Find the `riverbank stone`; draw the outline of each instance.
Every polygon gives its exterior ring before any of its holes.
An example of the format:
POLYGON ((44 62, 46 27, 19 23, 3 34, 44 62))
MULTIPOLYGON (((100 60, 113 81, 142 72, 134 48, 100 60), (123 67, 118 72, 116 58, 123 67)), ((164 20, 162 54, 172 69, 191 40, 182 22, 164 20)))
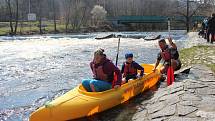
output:
POLYGON ((192 93, 189 93, 182 95, 181 99, 185 101, 201 101, 202 99, 198 96, 192 93))
POLYGON ((178 104, 177 107, 178 115, 181 116, 185 116, 197 110, 199 110, 195 107, 191 106, 185 106, 178 104))
POLYGON ((198 121, 198 120, 194 118, 190 118, 180 117, 172 117, 167 121, 198 121))
MULTIPOLYGON (((178 81, 173 83, 173 85, 166 87, 159 87, 152 98, 148 100, 145 106, 147 112, 143 111, 139 112, 133 116, 135 117, 131 120, 140 121, 215 121, 215 87, 214 89, 215 83, 215 76, 211 74, 212 72, 208 67, 200 65, 193 65, 193 67, 190 72, 190 75, 184 79, 182 77, 182 79, 178 81)), ((167 82, 162 82, 165 83, 167 82)))
POLYGON ((163 102, 159 102, 152 105, 147 106, 149 107, 145 107, 148 109, 148 113, 150 114, 154 113, 163 109, 167 104, 163 102))
POLYGON ((151 119, 154 119, 164 117, 171 116, 175 114, 176 110, 176 105, 170 105, 168 106, 167 106, 161 110, 151 115, 151 119))

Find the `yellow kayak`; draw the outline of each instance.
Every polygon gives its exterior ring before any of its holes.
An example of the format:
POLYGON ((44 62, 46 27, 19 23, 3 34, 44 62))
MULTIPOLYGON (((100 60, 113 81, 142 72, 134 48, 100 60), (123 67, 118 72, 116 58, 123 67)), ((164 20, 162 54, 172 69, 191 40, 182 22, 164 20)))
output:
POLYGON ((126 101, 144 91, 154 86, 158 81, 160 77, 160 71, 158 70, 154 71, 156 72, 151 72, 154 66, 150 64, 142 64, 143 68, 144 66, 145 75, 142 79, 132 80, 127 83, 122 85, 120 88, 108 90, 103 92, 86 92, 82 86, 81 84, 70 91, 54 100, 51 102, 46 104, 42 107, 41 107, 31 114, 30 119, 30 121, 63 121, 68 120, 75 119, 92 115, 103 111, 109 109, 126 101))

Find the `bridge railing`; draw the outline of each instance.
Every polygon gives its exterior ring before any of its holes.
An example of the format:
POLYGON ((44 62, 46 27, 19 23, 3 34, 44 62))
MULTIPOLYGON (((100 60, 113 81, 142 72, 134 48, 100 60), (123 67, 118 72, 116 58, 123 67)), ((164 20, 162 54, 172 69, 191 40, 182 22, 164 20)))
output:
MULTIPOLYGON (((184 16, 118 16, 116 17, 107 17, 107 20, 110 21, 118 21, 116 22, 120 24, 127 23, 164 23, 168 21, 168 19, 169 17, 171 21, 182 22, 184 21, 185 23, 186 19, 184 16)), ((201 21, 206 17, 204 16, 194 16, 190 18, 191 22, 200 21, 201 21)))

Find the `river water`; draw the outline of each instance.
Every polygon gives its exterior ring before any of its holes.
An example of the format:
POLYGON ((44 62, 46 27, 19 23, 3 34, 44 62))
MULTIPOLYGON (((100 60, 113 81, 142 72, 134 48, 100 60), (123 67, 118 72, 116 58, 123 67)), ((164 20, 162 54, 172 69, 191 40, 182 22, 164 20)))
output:
MULTIPOLYGON (((26 36, 8 37, 4 36, 0 37, 0 111, 0 121, 24 121, 28 120, 29 114, 42 105, 47 101, 57 97, 63 94, 78 85, 82 79, 91 78, 91 71, 89 67, 89 64, 92 59, 93 53, 97 48, 104 48, 108 58, 109 58, 115 62, 118 38, 99 40, 94 39, 95 37, 105 33, 88 33, 90 34, 68 35, 48 35, 40 36, 36 35, 32 36, 26 36)), ((127 52, 133 52, 135 60, 140 63, 154 63, 157 55, 158 49, 157 41, 146 41, 142 39, 121 38, 119 61, 119 68, 124 60, 124 54, 127 52)), ((141 107, 137 105, 140 100, 144 100, 149 97, 153 91, 149 91, 139 96, 127 103, 116 107, 93 117, 90 120, 96 121, 101 120, 123 120, 128 119, 128 114, 135 111, 141 107)), ((171 35, 179 46, 180 49, 186 46, 187 36, 183 31, 173 31, 171 35)), ((123 32, 114 34, 133 35, 138 35, 142 34, 147 35, 156 33, 144 32, 123 32)), ((165 32, 159 32, 163 37, 167 37, 169 33, 165 32)))

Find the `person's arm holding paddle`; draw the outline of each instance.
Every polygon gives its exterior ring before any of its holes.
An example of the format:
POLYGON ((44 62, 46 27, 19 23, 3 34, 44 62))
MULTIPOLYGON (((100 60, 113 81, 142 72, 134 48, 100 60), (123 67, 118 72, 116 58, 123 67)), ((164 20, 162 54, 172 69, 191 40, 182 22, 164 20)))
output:
POLYGON ((176 44, 172 42, 172 38, 170 36, 168 39, 169 43, 173 49, 177 49, 177 48, 176 44))

